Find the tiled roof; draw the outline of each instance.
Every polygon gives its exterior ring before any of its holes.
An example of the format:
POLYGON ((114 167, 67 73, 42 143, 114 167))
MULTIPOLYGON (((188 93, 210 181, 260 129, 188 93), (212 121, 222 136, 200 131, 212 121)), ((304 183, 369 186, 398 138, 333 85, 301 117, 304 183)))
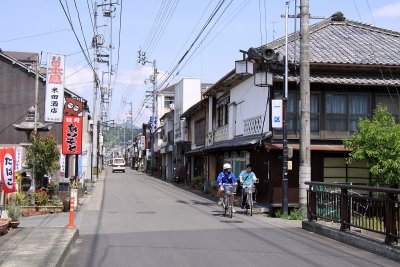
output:
MULTIPOLYGON (((349 20, 335 21, 331 17, 321 22, 310 26, 310 63, 358 64, 363 65, 400 65, 400 33, 349 20)), ((300 49, 299 32, 289 35, 288 55, 289 61, 293 61, 296 47, 296 61, 299 62, 300 58, 300 49)), ((266 45, 266 46, 274 49, 284 55, 284 37, 279 39, 266 45)))
MULTIPOLYGON (((311 83, 337 84, 365 85, 384 86, 400 86, 400 76, 396 74, 390 75, 383 74, 381 75, 378 74, 374 75, 366 75, 355 73, 350 74, 340 73, 311 73, 310 79, 309 79, 311 83)), ((299 78, 295 76, 289 76, 289 81, 294 82, 298 82, 299 78)), ((273 78, 278 81, 283 80, 283 77, 278 75, 273 78)))

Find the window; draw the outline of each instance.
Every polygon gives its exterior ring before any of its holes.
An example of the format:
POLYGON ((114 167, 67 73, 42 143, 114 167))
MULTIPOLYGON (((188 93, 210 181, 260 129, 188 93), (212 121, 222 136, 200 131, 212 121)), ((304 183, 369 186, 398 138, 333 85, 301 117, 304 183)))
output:
POLYGON ((296 131, 299 129, 298 124, 297 116, 298 112, 298 107, 299 103, 298 96, 297 92, 289 92, 288 101, 287 99, 286 108, 286 119, 285 119, 287 126, 287 130, 290 131, 296 131))
POLYGON ((230 103, 230 99, 231 98, 227 97, 220 100, 217 103, 217 127, 221 127, 228 124, 229 122, 229 109, 228 104, 230 103))
POLYGON ((319 94, 313 93, 311 94, 310 113, 311 118, 310 125, 310 131, 316 133, 318 133, 320 128, 319 124, 319 116, 320 118, 319 111, 319 94))
POLYGON ((341 95, 327 94, 326 97, 326 129, 329 131, 347 131, 347 95, 341 95))
POLYGON ((196 146, 200 146, 205 145, 205 119, 202 119, 202 120, 195 122, 194 127, 194 132, 195 144, 196 146))
POLYGON ((326 94, 326 104, 325 108, 326 114, 326 130, 329 132, 352 132, 357 131, 358 127, 357 125, 359 118, 367 118, 370 114, 370 100, 369 95, 345 94, 326 94))
POLYGON ((324 157, 324 182, 333 183, 350 183, 354 185, 371 185, 372 179, 368 169, 366 163, 362 161, 353 162, 352 164, 346 164, 346 158, 342 157, 324 157))
POLYGON ((369 116, 370 110, 369 96, 367 95, 349 95, 349 130, 350 132, 354 132, 358 130, 358 120, 361 118, 366 118, 369 116))
POLYGON ((170 105, 173 104, 174 104, 174 97, 172 96, 165 96, 164 99, 164 107, 166 108, 170 108, 170 105))
MULTIPOLYGON (((287 130, 292 133, 298 131, 300 127, 300 123, 298 119, 299 115, 299 104, 300 106, 299 98, 299 94, 296 92, 289 92, 288 100, 286 106, 286 118, 287 130)), ((319 93, 311 93, 311 104, 310 108, 311 124, 311 132, 319 132, 319 93)), ((274 92, 274 99, 279 99, 283 97, 282 92, 274 92)))

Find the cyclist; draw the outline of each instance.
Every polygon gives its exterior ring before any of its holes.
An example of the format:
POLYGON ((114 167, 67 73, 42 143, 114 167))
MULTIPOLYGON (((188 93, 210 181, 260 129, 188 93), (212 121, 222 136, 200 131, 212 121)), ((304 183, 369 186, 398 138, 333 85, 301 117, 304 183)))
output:
POLYGON ((244 209, 246 204, 247 199, 247 195, 245 191, 245 188, 254 186, 254 183, 258 182, 258 180, 255 175, 253 171, 252 173, 252 168, 251 164, 247 164, 246 167, 246 169, 241 172, 239 176, 240 182, 242 185, 243 190, 242 191, 242 203, 241 208, 244 209))
POLYGON ((220 199, 218 203, 220 205, 222 205, 223 201, 223 193, 224 191, 223 184, 230 184, 237 183, 237 180, 233 172, 231 171, 232 169, 231 165, 229 163, 225 163, 223 166, 223 171, 218 175, 217 180, 219 187, 218 194, 220 197, 220 199))

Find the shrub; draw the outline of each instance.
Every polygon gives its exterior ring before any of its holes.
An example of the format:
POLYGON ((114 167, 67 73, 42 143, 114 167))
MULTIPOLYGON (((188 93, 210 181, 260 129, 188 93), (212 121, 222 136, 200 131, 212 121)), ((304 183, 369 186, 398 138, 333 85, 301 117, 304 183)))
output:
POLYGON ((22 215, 22 211, 20 207, 14 203, 12 203, 8 205, 6 209, 7 211, 8 216, 11 220, 12 221, 18 221, 22 215))
POLYGON ((289 214, 285 213, 282 213, 282 211, 280 209, 275 212, 275 217, 278 218, 290 220, 303 220, 304 218, 299 209, 295 209, 291 210, 289 214))
POLYGON ((45 188, 40 188, 42 189, 38 189, 35 193, 33 193, 34 200, 35 198, 35 203, 40 206, 44 206, 48 204, 49 198, 49 197, 45 188))

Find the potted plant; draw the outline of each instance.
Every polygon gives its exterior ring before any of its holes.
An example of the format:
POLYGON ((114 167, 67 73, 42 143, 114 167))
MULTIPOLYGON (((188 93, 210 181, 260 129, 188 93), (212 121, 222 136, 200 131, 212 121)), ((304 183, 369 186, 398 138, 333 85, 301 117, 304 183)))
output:
POLYGON ((9 204, 6 209, 7 210, 7 214, 10 220, 11 220, 10 225, 12 228, 16 228, 20 223, 20 221, 19 220, 22 215, 22 211, 20 207, 13 202, 14 203, 9 204))

